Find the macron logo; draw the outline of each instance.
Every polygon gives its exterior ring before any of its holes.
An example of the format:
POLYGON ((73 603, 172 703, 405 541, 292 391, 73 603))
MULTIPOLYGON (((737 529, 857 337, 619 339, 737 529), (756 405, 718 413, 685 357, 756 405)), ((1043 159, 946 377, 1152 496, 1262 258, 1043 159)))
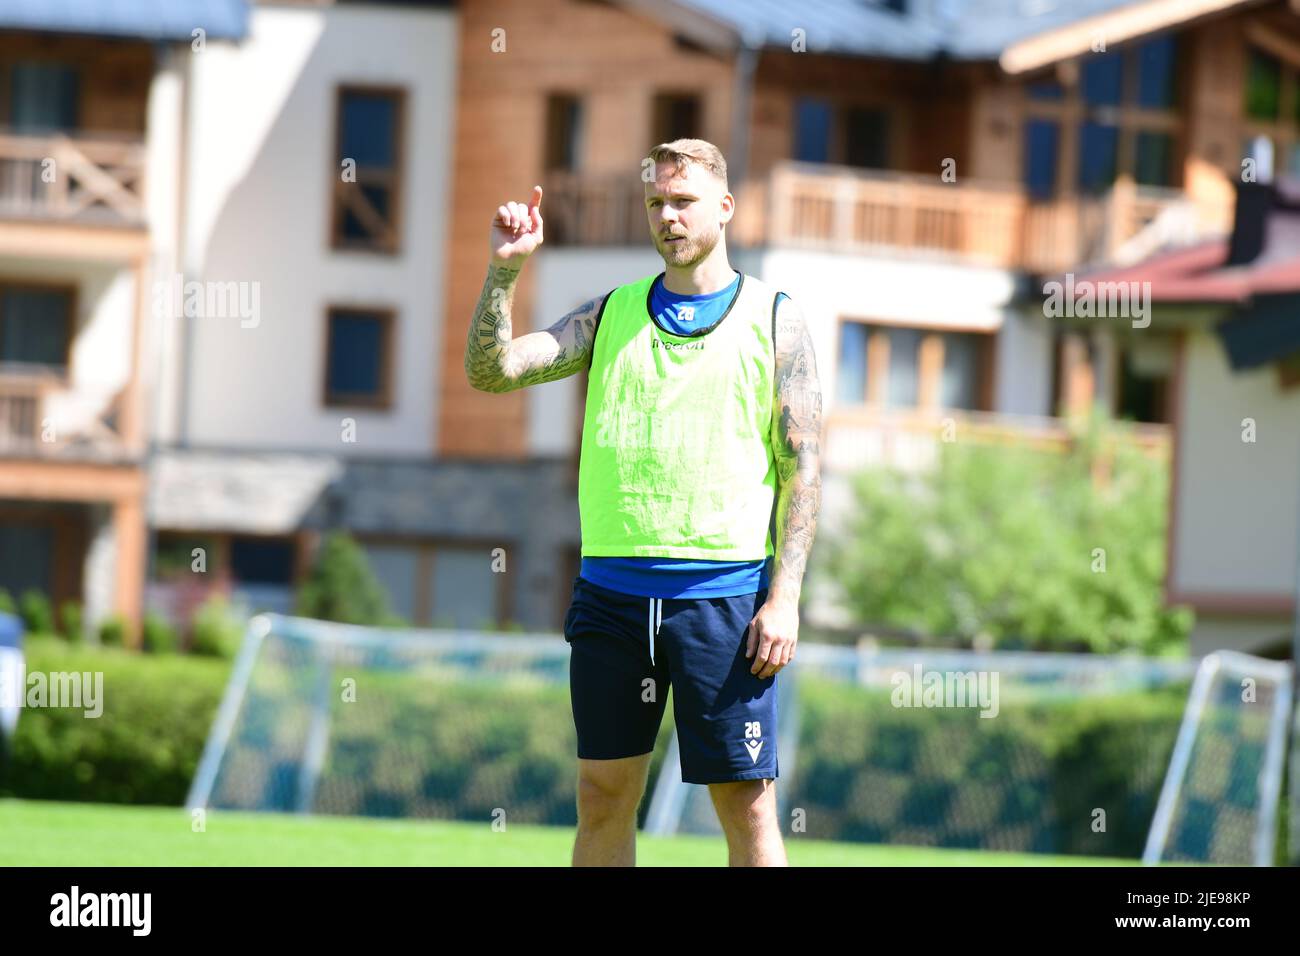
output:
POLYGON ((751 758, 751 762, 756 764, 763 745, 761 725, 761 721, 745 721, 744 744, 751 758))

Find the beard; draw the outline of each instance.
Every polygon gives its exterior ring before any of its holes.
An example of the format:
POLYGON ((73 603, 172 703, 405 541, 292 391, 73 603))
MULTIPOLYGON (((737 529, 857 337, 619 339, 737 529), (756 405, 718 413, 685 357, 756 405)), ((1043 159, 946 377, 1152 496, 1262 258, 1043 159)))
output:
POLYGON ((655 237, 656 247, 666 265, 677 267, 691 267, 706 258, 716 246, 721 236, 721 228, 716 226, 711 230, 703 234, 689 235, 682 239, 670 242, 659 236, 655 237))

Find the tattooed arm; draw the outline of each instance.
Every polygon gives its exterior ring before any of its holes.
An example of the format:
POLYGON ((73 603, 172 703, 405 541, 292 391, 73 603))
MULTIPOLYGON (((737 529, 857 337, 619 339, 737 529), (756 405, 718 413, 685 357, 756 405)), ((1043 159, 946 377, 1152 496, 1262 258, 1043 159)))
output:
POLYGON ((512 314, 516 281, 527 257, 543 243, 543 222, 540 211, 543 189, 536 185, 529 204, 510 202, 500 206, 492 223, 490 238, 491 259, 487 277, 469 329, 464 360, 468 382, 477 390, 500 393, 569 376, 588 364, 601 298, 590 300, 543 331, 512 338, 512 314))
POLYGON ((820 455, 822 432, 822 396, 812 341, 802 311, 787 297, 777 310, 776 379, 772 438, 778 473, 777 555, 769 597, 798 604, 807 558, 812 546, 821 496, 820 455))
POLYGON ((821 496, 820 455, 822 432, 822 397, 813 346, 803 314, 788 297, 778 307, 776 338, 776 373, 771 441, 777 466, 776 557, 767 599, 753 620, 746 655, 755 657, 750 671, 765 679, 789 663, 797 643, 798 607, 807 560, 814 537, 821 496))
POLYGON ((519 269, 510 265, 494 265, 490 268, 470 326, 465 355, 465 369, 469 382, 475 389, 493 393, 503 393, 538 383, 552 381, 572 375, 589 364, 595 323, 603 297, 591 299, 545 330, 512 339, 512 312, 514 291, 519 269))

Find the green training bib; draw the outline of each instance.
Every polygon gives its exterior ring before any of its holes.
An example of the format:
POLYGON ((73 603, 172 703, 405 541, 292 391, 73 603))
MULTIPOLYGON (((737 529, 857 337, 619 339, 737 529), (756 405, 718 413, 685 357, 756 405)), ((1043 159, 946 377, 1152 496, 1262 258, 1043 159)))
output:
POLYGON ((757 560, 772 556, 777 482, 771 438, 774 392, 775 290, 752 276, 743 275, 730 307, 714 325, 683 337, 659 326, 650 314, 649 301, 654 275, 620 287, 608 295, 598 318, 588 384, 579 466, 579 502, 583 556, 651 556, 723 561, 757 560))

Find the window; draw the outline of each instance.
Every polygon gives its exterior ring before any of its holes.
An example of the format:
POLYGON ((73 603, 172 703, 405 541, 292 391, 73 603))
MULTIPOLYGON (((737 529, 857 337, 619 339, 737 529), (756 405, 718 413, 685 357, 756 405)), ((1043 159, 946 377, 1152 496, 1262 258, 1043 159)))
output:
POLYGON ((795 101, 795 142, 792 154, 797 161, 825 163, 830 162, 831 148, 830 142, 833 108, 827 100, 801 97, 795 101))
POLYGON ((1119 132, 1118 127, 1090 122, 1084 122, 1081 128, 1077 187, 1080 192, 1096 193, 1105 191, 1115 182, 1117 171, 1119 132))
POLYGON ((155 541, 153 565, 153 577, 162 580, 189 576, 195 569, 194 549, 203 549, 203 572, 218 577, 228 574, 236 583, 288 586, 294 581, 297 558, 297 542, 292 536, 248 535, 167 530, 158 532, 155 541))
POLYGON ((195 569, 195 548, 203 551, 201 568, 206 572, 220 569, 225 559, 221 544, 217 537, 207 534, 191 534, 169 531, 158 531, 155 539, 153 575, 156 579, 163 580, 189 576, 195 569))
POLYGON ((698 96, 691 94, 677 94, 663 93, 655 96, 653 106, 653 119, 652 142, 657 143, 667 142, 680 138, 697 138, 700 134, 700 101, 698 96))
POLYGON ((168 530, 158 532, 155 540, 151 575, 154 582, 165 586, 158 596, 170 604, 170 614, 177 619, 187 619, 209 593, 229 586, 231 600, 253 612, 293 613, 298 566, 298 538, 292 535, 258 535, 168 530), (203 549, 203 564, 196 570, 194 553, 195 548, 203 549))
POLYGON ((1164 35, 1152 39, 1139 45, 1136 52, 1138 79, 1137 105, 1144 108, 1161 109, 1173 108, 1176 104, 1175 94, 1176 60, 1177 47, 1173 35, 1164 35))
POLYGON ((1168 187, 1178 186, 1178 135, 1182 124, 1177 108, 1179 55, 1178 38, 1170 33, 1099 54, 1093 53, 1078 59, 1078 82, 1064 84, 1049 75, 1027 82, 1023 150, 1023 176, 1028 193, 1035 199, 1048 199, 1059 190, 1073 190, 1084 194, 1106 192, 1121 175, 1141 185, 1168 187))
POLYGON ((887 110, 878 107, 837 103, 827 98, 797 97, 794 103, 794 137, 791 154, 796 161, 819 163, 836 163, 864 168, 884 169, 890 167, 890 116, 887 110))
POLYGON ((1269 121, 1278 119, 1282 87, 1282 71, 1280 62, 1275 58, 1253 47, 1249 52, 1245 93, 1246 98, 1245 111, 1248 118, 1269 121))
POLYGON ((836 384, 836 402, 847 405, 882 404, 891 408, 916 408, 924 402, 946 409, 986 410, 993 337, 986 333, 951 332, 845 320, 840 326, 836 384), (868 377, 875 374, 882 380, 873 382, 868 377))
POLYGON ((859 404, 867 399, 867 368, 868 342, 870 327, 860 322, 846 322, 841 324, 837 380, 837 400, 847 404, 859 404))
POLYGON ((1143 131, 1137 134, 1137 152, 1135 174, 1137 184, 1164 187, 1172 186, 1171 175, 1174 147, 1173 137, 1167 133, 1143 131))
POLYGON ((445 626, 470 629, 491 628, 497 624, 497 587, 502 575, 492 570, 491 549, 485 546, 478 548, 440 547, 435 554, 431 574, 432 620, 445 626))
POLYGON ((1247 75, 1243 103, 1245 139, 1245 150, 1242 155, 1255 158, 1259 164, 1257 172, 1260 181, 1266 181, 1275 173, 1300 170, 1300 67, 1251 47, 1248 54, 1247 75))
POLYGON ((1118 351, 1118 381, 1115 414, 1117 418, 1150 423, 1168 423, 1166 396, 1169 385, 1169 376, 1161 371, 1145 368, 1137 361, 1131 349, 1121 347, 1118 351))
POLYGON ((393 253, 397 251, 400 225, 399 216, 402 192, 402 133, 404 117, 405 95, 401 90, 343 87, 338 90, 336 106, 336 153, 333 177, 332 244, 336 249, 359 249, 393 253), (355 182, 345 174, 354 163, 355 182))
POLYGON ((1083 102, 1090 106, 1119 105, 1121 101, 1122 85, 1123 57, 1119 51, 1095 54, 1084 59, 1081 75, 1081 91, 1083 102))
POLYGON ((547 100, 547 112, 544 162, 546 172, 576 172, 580 169, 583 129, 583 118, 582 103, 577 97, 563 94, 551 94, 547 100))
POLYGON ((919 364, 922 335, 921 330, 894 326, 887 329, 889 347, 888 378, 886 388, 886 404, 891 407, 914 407, 918 405, 919 389, 919 364))
POLYGON ((0 286, 0 361, 36 364, 65 370, 69 355, 73 295, 71 290, 10 286, 0 286))
POLYGON ((944 333, 943 338, 943 360, 940 396, 940 403, 943 408, 977 410, 979 405, 979 379, 980 347, 985 338, 978 334, 970 333, 944 333))
POLYGON ((390 610, 409 623, 427 623, 419 614, 417 603, 417 578, 421 556, 418 548, 409 546, 366 544, 364 548, 372 571, 376 579, 386 591, 390 610))
POLYGON ((229 556, 230 568, 234 581, 242 583, 276 585, 290 585, 293 580, 295 557, 295 545, 292 539, 284 538, 236 535, 231 538, 229 556))
POLYGON ((0 587, 5 589, 16 599, 26 590, 35 589, 50 597, 53 578, 54 530, 53 524, 0 524, 0 587))
POLYGON ((75 69, 69 65, 47 62, 20 62, 13 65, 10 75, 8 110, 8 124, 15 132, 33 134, 73 130, 78 127, 79 101, 79 78, 75 69))
POLYGON ((502 624, 504 581, 507 575, 492 570, 493 549, 501 544, 478 544, 374 540, 361 542, 376 577, 387 592, 391 609, 414 625, 471 629, 496 628, 502 624))
POLYGON ((1030 99, 1049 100, 1059 100, 1064 98, 1064 89, 1059 82, 1046 80, 1028 84, 1026 91, 1030 99))
POLYGON ((884 110, 854 107, 845 111, 845 149, 844 162, 848 165, 866 168, 884 169, 889 167, 888 115, 884 110))
POLYGON ((1025 132, 1025 154, 1023 166, 1026 187, 1033 198, 1040 199, 1049 198, 1055 193, 1058 157, 1059 125, 1049 120, 1034 119, 1027 122, 1025 132))
POLYGON ((331 308, 328 314, 326 365, 325 405, 334 406, 360 406, 387 408, 391 403, 391 366, 393 313, 389 310, 341 308, 331 308))

